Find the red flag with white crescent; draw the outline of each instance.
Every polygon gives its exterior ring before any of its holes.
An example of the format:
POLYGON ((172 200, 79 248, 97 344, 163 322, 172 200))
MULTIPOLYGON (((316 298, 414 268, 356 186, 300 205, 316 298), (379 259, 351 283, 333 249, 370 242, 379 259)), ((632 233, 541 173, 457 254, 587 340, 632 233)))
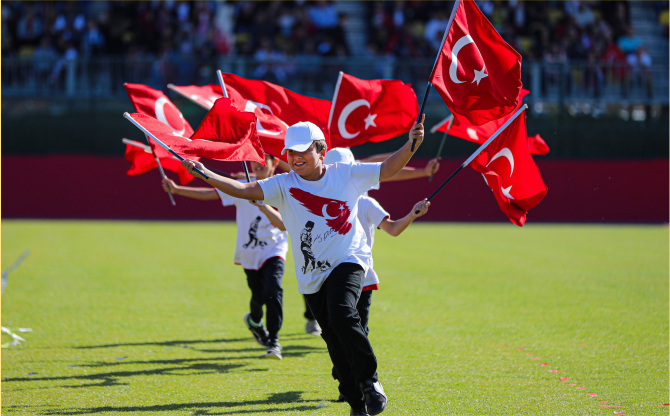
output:
MULTIPOLYGON (((479 144, 483 144, 490 137, 513 115, 513 113, 508 116, 477 126, 471 124, 466 120, 455 118, 453 121, 448 133, 449 135, 479 144)), ((544 155, 548 154, 549 148, 545 141, 538 134, 534 136, 528 136, 529 151, 534 155, 544 155)), ((430 130, 435 131, 446 132, 448 125, 449 117, 430 130)), ((520 108, 522 104, 523 97, 527 95, 529 91, 522 88, 519 95, 519 103, 514 112, 520 108)))
POLYGON ((330 149, 330 134, 328 130, 328 117, 331 105, 330 101, 305 96, 266 81, 250 80, 228 73, 222 73, 225 87, 232 104, 242 111, 252 112, 257 118, 256 129, 266 151, 276 157, 280 157, 284 144, 284 136, 289 126, 301 121, 310 121, 322 129, 328 145, 330 149))
POLYGON ((526 220, 527 211, 537 205, 547 193, 547 188, 543 181, 538 168, 533 160, 528 148, 526 128, 525 114, 521 114, 485 149, 470 163, 471 167, 482 174, 488 185, 492 190, 500 208, 507 217, 516 225, 523 226, 526 220))
MULTIPOLYGON (((184 118, 182 114, 179 110, 163 92, 154 89, 148 86, 140 84, 125 83, 124 87, 131 102, 136 112, 150 116, 164 123, 181 135, 188 137, 192 135, 194 131, 188 122, 184 118)), ((159 159, 171 157, 170 153, 149 140, 153 151, 159 159)))
POLYGON ((256 115, 240 111, 232 105, 229 99, 222 98, 217 100, 212 108, 207 114, 196 131, 189 138, 174 129, 152 117, 139 113, 130 114, 131 118, 163 143, 179 154, 203 157, 216 160, 235 161, 255 161, 265 166, 265 153, 256 132, 256 115))
POLYGON ((341 72, 338 82, 332 104, 329 124, 332 147, 349 147, 358 145, 368 142, 379 142, 406 134, 411 130, 417 118, 419 108, 416 96, 410 84, 406 84, 398 80, 363 80, 341 72))
POLYGON ((446 35, 429 80, 436 89, 445 103, 457 119, 464 118, 472 125, 481 125, 508 115, 517 107, 519 91, 521 87, 521 56, 510 45, 506 43, 472 0, 460 0, 457 4, 452 23, 446 35))

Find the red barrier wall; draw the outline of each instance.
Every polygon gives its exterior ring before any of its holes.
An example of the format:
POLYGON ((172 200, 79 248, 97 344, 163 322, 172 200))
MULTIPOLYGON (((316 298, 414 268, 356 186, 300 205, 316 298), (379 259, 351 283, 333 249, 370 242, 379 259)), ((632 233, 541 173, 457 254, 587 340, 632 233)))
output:
MULTIPOLYGON (((174 208, 161 188, 158 171, 151 171, 133 178, 125 175, 129 164, 121 157, 75 156, 2 156, 2 218, 146 219, 205 220, 234 218, 234 208, 224 208, 217 202, 192 200, 175 196, 177 204, 174 208)), ((639 161, 558 161, 537 159, 537 163, 549 190, 543 201, 528 213, 528 222, 634 222, 667 223, 669 214, 669 167, 667 159, 639 161)), ((431 211, 423 218, 434 221, 507 221, 481 176, 471 169, 465 169, 433 200, 431 211)), ((431 184, 425 179, 381 184, 381 190, 370 192, 395 218, 407 214, 414 203, 428 196, 463 161, 447 160, 441 162, 441 168, 431 184)), ((228 171, 241 171, 240 163, 218 163, 212 167, 228 171)), ((204 186, 204 182, 196 179, 189 185, 204 186)), ((424 165, 421 160, 413 165, 424 165)))

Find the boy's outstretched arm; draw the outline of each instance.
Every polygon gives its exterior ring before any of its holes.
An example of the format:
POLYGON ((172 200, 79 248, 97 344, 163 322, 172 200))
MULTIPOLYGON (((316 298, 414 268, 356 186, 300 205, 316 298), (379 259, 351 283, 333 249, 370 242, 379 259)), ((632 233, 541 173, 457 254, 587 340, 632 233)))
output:
POLYGON ((202 163, 187 159, 182 160, 182 166, 191 174, 202 179, 209 184, 226 194, 237 198, 251 200, 257 200, 262 201, 264 198, 263 190, 257 182, 243 183, 218 175, 205 168, 202 163), (198 168, 207 175, 209 179, 202 178, 193 168, 198 168))
POLYGON ((281 231, 286 231, 285 224, 284 226, 283 220, 280 213, 272 207, 268 205, 264 204, 262 205, 254 201, 248 201, 253 205, 257 206, 264 214, 273 225, 281 231))
POLYGON ((390 235, 395 237, 399 235, 417 218, 423 216, 427 212, 430 205, 430 202, 425 199, 424 200, 414 205, 414 206, 408 215, 398 220, 394 221, 387 218, 384 219, 378 227, 390 235), (414 214, 417 210, 420 214, 414 214))
POLYGON ((422 116, 421 123, 417 123, 412 129, 409 134, 409 140, 402 148, 391 155, 382 163, 380 173, 380 182, 388 180, 396 176, 409 161, 413 154, 411 150, 412 142, 415 138, 417 141, 417 147, 422 143, 424 136, 424 129, 423 122, 425 119, 425 114, 422 116))
POLYGON ((210 188, 203 188, 191 187, 176 185, 176 183, 170 179, 164 178, 162 184, 163 189, 167 192, 171 192, 173 194, 182 196, 194 199, 203 200, 218 200, 219 198, 217 193, 214 189, 210 188))
POLYGON ((397 181, 408 180, 412 179, 425 177, 429 177, 433 174, 437 173, 439 169, 439 159, 431 159, 424 168, 415 168, 407 166, 401 169, 401 171, 393 177, 384 182, 397 181))

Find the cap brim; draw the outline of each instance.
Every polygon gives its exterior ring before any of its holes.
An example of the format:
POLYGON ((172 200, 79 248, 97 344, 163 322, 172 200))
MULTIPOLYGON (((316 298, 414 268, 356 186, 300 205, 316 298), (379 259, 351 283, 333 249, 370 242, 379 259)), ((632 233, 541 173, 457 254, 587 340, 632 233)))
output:
POLYGON ((296 144, 289 147, 284 147, 284 148, 281 153, 283 156, 287 150, 292 150, 300 152, 306 151, 311 146, 312 142, 305 144, 296 144))

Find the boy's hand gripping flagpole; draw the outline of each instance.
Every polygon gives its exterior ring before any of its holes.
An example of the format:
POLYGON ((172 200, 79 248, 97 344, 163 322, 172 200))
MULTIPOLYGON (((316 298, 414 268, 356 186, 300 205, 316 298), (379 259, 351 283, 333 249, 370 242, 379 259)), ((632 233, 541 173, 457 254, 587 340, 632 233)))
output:
MULTIPOLYGON (((452 12, 445 30, 441 44, 433 66, 431 70, 431 77, 436 65, 440 54, 441 54, 446 38, 455 17, 455 14, 461 1, 462 0, 456 0, 453 7, 452 12)), ((424 96, 417 119, 417 123, 421 122, 421 117, 424 112, 425 107, 430 90, 431 90, 432 84, 429 79, 424 96)), ((413 139, 411 147, 411 151, 414 152, 415 151, 416 139, 413 139)))
MULTIPOLYGON (((170 153, 179 160, 182 161, 186 159, 175 152, 169 147, 161 141, 154 135, 138 123, 131 117, 129 113, 125 112, 123 116, 127 119, 144 133, 149 136, 158 144, 170 153)), ((209 177, 203 172, 196 168, 194 169, 197 173, 205 179, 209 179, 209 177)), ((162 167, 161 170, 162 173, 162 167)))
MULTIPOLYGON (((454 119, 454 118, 453 114, 448 117, 448 119, 449 119, 447 127, 440 144, 437 152, 436 159, 439 160, 446 140, 447 138, 448 132, 453 123, 454 119)), ((431 174, 429 178, 429 182, 431 182, 433 178, 435 172, 431 172, 431 174)), ((431 132, 437 131, 438 123, 431 132)))
MULTIPOLYGON (((489 146, 492 141, 503 131, 524 111, 528 108, 527 104, 524 104, 517 110, 513 116, 509 119, 483 144, 455 171, 426 199, 430 202, 459 172, 476 158, 485 148, 489 146)), ((419 214, 419 211, 415 211, 415 214, 419 214)))
MULTIPOLYGON (((223 96, 226 98, 229 98, 225 85, 221 70, 217 70, 217 75, 220 85, 222 89, 223 96)), ((250 183, 251 182, 246 161, 242 161, 243 166, 246 178, 248 183, 250 183)))

